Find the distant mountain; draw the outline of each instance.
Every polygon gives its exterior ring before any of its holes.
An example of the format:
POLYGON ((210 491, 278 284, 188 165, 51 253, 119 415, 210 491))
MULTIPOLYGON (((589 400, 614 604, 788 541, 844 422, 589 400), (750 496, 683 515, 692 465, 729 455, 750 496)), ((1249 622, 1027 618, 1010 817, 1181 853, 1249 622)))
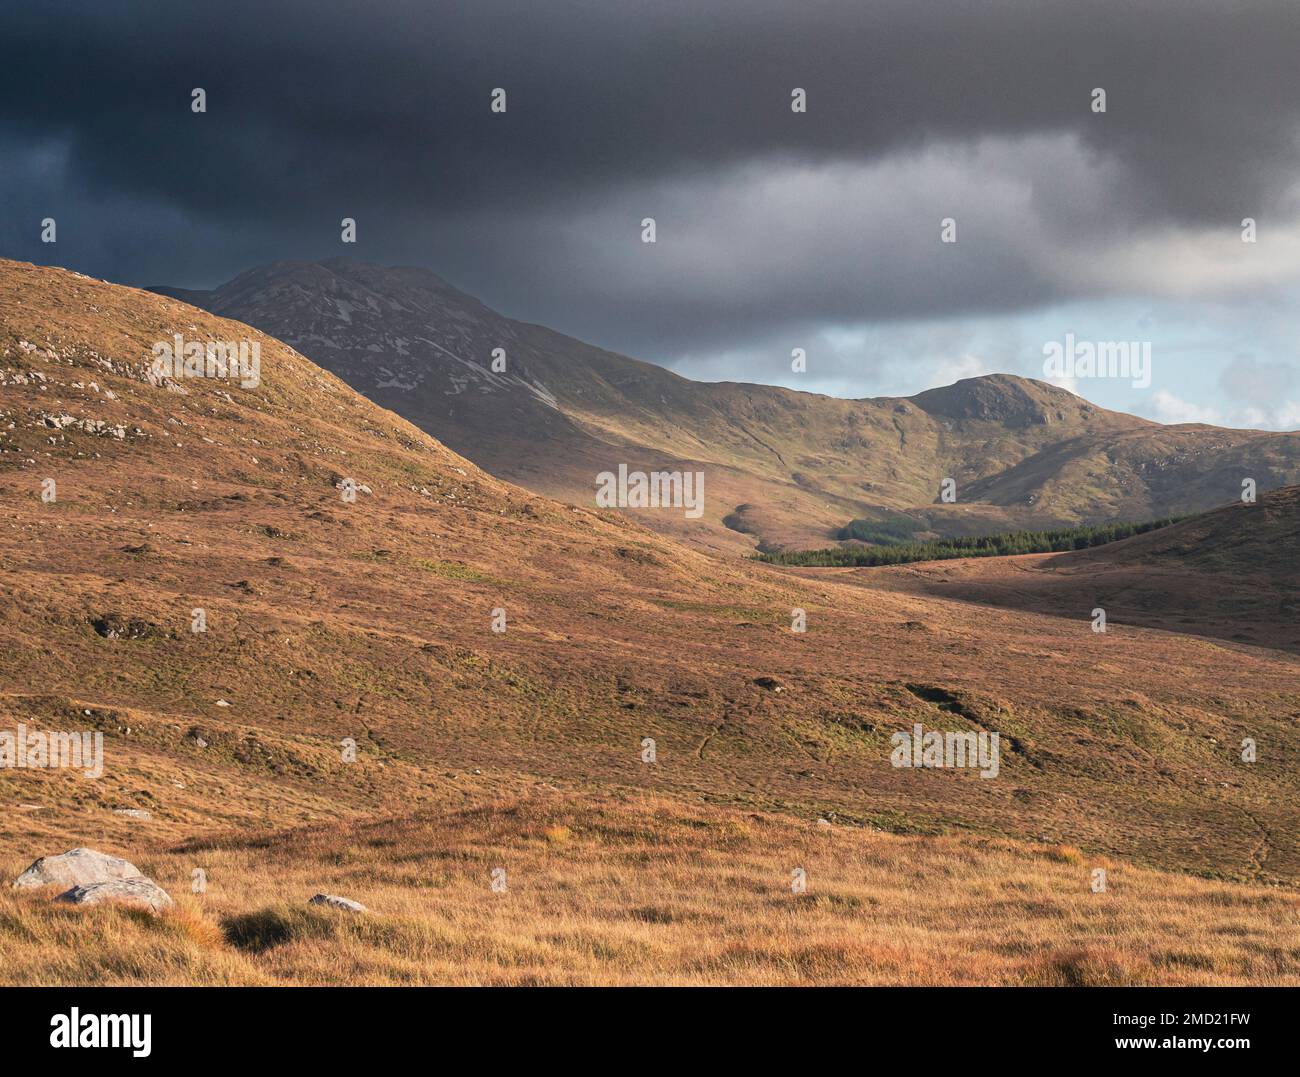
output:
POLYGON ((694 382, 663 369, 497 313, 424 268, 389 268, 338 259, 321 263, 281 262, 247 271, 210 292, 152 289, 256 327, 290 344, 379 404, 392 409, 495 475, 575 503, 592 504, 598 474, 626 463, 630 470, 689 469, 706 473, 705 512, 699 521, 656 509, 638 513, 646 524, 713 548, 825 546, 850 519, 910 514, 918 533, 966 533, 1140 519, 1199 511, 1234 499, 1248 476, 1263 490, 1300 480, 1300 434, 1218 429, 1197 424, 1166 426, 1098 407, 1061 388, 1008 374, 969 379, 904 398, 845 400, 764 385, 694 382), (956 480, 956 504, 938 501, 943 479, 956 480))

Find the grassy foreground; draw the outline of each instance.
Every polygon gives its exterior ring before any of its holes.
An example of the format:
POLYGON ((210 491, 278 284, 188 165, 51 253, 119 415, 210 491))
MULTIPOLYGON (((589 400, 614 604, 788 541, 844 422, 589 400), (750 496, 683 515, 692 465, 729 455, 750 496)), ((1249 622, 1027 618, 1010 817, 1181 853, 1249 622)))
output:
MULTIPOLYGON (((854 984, 1055 985, 1300 984, 1300 896, 1292 891, 1218 883, 1109 862, 1063 846, 1038 846, 973 836, 909 837, 651 797, 590 799, 545 791, 498 806, 189 842, 134 861, 180 898, 178 909, 159 919, 119 909, 74 910, 4 889, 0 897, 0 979, 9 984, 854 984), (308 907, 305 899, 321 890, 358 899, 372 910, 360 916, 308 907), (1089 883, 1094 867, 1107 867, 1107 892, 1093 893, 1089 883), (207 893, 188 894, 195 866, 207 873, 207 893), (790 887, 794 869, 806 871, 807 892, 796 896, 790 887), (505 869, 506 891, 492 891, 495 868, 505 869)), ((2 865, 8 879, 25 865, 9 857, 2 865)))

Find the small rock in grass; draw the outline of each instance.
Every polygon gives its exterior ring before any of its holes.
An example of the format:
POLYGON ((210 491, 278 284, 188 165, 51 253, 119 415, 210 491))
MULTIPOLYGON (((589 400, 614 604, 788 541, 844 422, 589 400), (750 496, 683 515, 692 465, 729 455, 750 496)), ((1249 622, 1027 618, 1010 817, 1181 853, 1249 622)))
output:
POLYGON ((368 911, 365 906, 353 900, 338 896, 319 893, 309 899, 309 904, 325 906, 332 908, 358 913, 363 913, 368 911))

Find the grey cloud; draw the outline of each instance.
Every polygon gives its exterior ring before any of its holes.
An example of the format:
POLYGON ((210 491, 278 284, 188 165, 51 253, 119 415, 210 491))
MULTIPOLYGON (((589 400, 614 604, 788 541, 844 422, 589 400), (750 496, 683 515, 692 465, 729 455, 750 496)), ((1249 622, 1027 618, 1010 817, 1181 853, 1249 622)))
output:
MULTIPOLYGON (((844 0, 536 4, 533 0, 225 3, 202 7, 150 0, 115 5, 52 0, 0 12, 7 63, 0 65, 1 252, 141 284, 211 285, 258 261, 339 255, 338 219, 358 218, 360 258, 427 265, 496 306, 649 358, 763 346, 818 325, 1025 309, 1114 290, 1079 260, 1130 234, 1230 229, 1248 213, 1274 228, 1296 212, 1293 193, 1300 111, 1300 6, 1282 2, 1024 0, 975 4, 844 0), (642 215, 660 218, 662 241, 652 253, 630 241, 642 215), (939 215, 959 217, 960 244, 944 252, 934 241, 939 215), (58 253, 37 242, 36 214, 60 217, 58 253), (192 86, 209 91, 209 113, 196 117, 187 107, 192 86), (492 116, 487 95, 497 85, 509 91, 509 112, 492 116), (808 88, 809 113, 790 113, 790 87, 808 88), (1092 87, 1107 88, 1108 113, 1088 110, 1092 87)), ((1141 290, 1141 265, 1114 287, 1141 290)))

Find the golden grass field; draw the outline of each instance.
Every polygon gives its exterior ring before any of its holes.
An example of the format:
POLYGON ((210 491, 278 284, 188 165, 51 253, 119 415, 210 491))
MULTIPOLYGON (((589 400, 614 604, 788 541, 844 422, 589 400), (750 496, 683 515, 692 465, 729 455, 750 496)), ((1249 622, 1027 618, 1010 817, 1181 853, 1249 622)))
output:
POLYGON ((192 841, 142 859, 139 865, 176 895, 186 895, 195 866, 206 872, 207 893, 183 897, 177 909, 161 917, 118 909, 75 910, 53 906, 38 897, 0 896, 0 964, 6 982, 19 984, 758 985, 930 984, 1075 985, 1300 984, 1300 894, 1199 880, 1088 857, 1072 847, 1026 845, 993 838, 900 836, 852 827, 820 827, 784 816, 721 809, 648 796, 588 797, 541 792, 485 807, 258 835, 234 834, 192 841), (364 915, 307 907, 304 900, 319 890, 351 896, 372 910, 364 915), (1091 891, 1091 869, 1107 866, 1107 892, 1091 891), (791 892, 792 870, 806 870, 807 892, 791 892), (506 891, 490 889, 493 868, 505 869, 506 891))
POLYGON ((254 332, 171 300, 56 270, 0 262, 0 726, 103 733, 105 776, 0 769, 0 884, 40 857, 84 845, 131 859, 189 909, 155 922, 124 910, 71 910, 0 888, 0 981, 11 983, 1294 983, 1299 974, 1300 690, 1292 614, 1253 575, 1242 596, 1251 632, 1232 628, 1234 562, 1162 567, 1163 599, 1136 570, 1041 558, 910 566, 878 573, 786 570, 693 551, 618 515, 561 505, 496 480, 268 337, 263 339, 263 386, 254 392, 195 382, 169 390, 142 377, 150 343, 173 334, 225 340, 254 332), (1007 739, 999 778, 891 767, 890 735, 915 723, 950 730, 998 729, 1007 739), (374 911, 358 920, 304 905, 320 890, 360 900, 374 911), (47 421, 63 414, 127 427, 121 439, 47 421), (1222 618, 1182 622, 1196 595, 1212 595, 1222 618), (1088 612, 1101 592, 1112 617, 1107 635, 1091 633, 1088 612), (346 475, 371 490, 345 504, 336 485, 346 475), (1108 893, 1091 893, 1090 870, 1110 863, 1108 893), (1260 744, 1258 763, 1242 763, 1237 745, 1248 735, 1260 744), (208 893, 188 895, 193 868, 208 872, 208 893), (807 895, 788 889, 794 867, 808 871, 807 895), (507 869, 506 894, 488 888, 492 867, 507 869), (791 633, 791 609, 807 610, 808 632, 791 633), (654 766, 638 756, 645 736, 659 744, 654 766), (194 607, 207 611, 207 632, 189 631, 194 607), (58 500, 41 502, 45 477, 57 478, 58 500), (507 632, 490 630, 495 608, 507 610, 507 632), (340 759, 343 739, 356 741, 356 762, 340 759))

